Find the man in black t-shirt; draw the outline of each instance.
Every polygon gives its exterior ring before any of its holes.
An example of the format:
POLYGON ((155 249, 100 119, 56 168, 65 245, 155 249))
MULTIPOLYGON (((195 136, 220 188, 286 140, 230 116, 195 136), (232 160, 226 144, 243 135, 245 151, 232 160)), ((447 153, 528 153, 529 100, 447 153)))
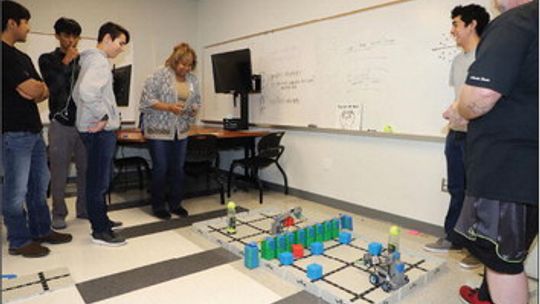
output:
POLYGON ((44 242, 54 244, 65 243, 71 241, 71 235, 58 233, 52 230, 49 210, 46 201, 46 194, 49 177, 45 144, 41 135, 42 125, 36 104, 48 98, 48 88, 40 78, 29 57, 14 47, 16 42, 25 42, 30 28, 28 21, 30 17, 29 11, 19 4, 11 1, 2 1, 2 109, 3 113, 2 126, 2 158, 4 170, 3 200, 2 211, 6 227, 10 254, 28 257, 35 257, 46 256, 50 250, 40 244, 44 242))
MULTIPOLYGON (((476 60, 470 68, 452 119, 456 123, 465 123, 469 120, 468 129, 466 161, 467 183, 467 195, 455 231, 462 235, 469 250, 487 266, 485 279, 494 303, 527 303, 528 297, 527 278, 522 267, 529 247, 538 233, 538 97, 538 1, 510 0, 497 0, 497 5, 505 12, 493 21, 486 30, 477 49, 476 60)), ((469 303, 492 303, 490 298, 482 298, 479 292, 465 285, 460 291, 461 297, 469 303)))
POLYGON ((76 105, 71 95, 80 69, 78 62, 79 54, 77 47, 82 29, 78 23, 72 19, 61 17, 54 23, 55 35, 60 44, 53 52, 42 54, 39 58, 39 68, 50 91, 49 106, 49 113, 50 124, 48 132, 49 146, 49 156, 51 176, 52 212, 52 228, 57 229, 63 229, 67 226, 65 221, 68 211, 65 200, 65 191, 69 168, 73 156, 77 171, 77 189, 76 212, 77 218, 88 218, 86 208, 86 167, 87 163, 86 150, 79 134, 75 127, 76 111, 76 105))

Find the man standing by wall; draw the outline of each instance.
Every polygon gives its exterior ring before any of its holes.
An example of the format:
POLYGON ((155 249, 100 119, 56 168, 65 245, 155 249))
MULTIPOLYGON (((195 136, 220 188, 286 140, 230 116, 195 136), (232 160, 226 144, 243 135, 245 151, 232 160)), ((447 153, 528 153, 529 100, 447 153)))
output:
POLYGON ((467 181, 467 193, 461 214, 454 230, 464 237, 466 247, 485 264, 486 270, 483 285, 487 284, 492 299, 486 298, 478 291, 464 285, 459 292, 462 299, 470 303, 525 304, 528 300, 528 285, 523 266, 529 247, 538 233, 538 42, 538 1, 514 0, 496 0, 496 5, 504 13, 494 20, 486 30, 478 47, 477 58, 471 67, 458 101, 453 107, 449 117, 454 124, 466 124, 469 119, 466 163, 467 181))
MULTIPOLYGON (((451 198, 444 224, 446 236, 433 243, 425 244, 424 249, 431 252, 447 252, 451 250, 456 250, 461 248, 453 234, 453 230, 461 211, 465 194, 465 170, 464 159, 466 135, 466 127, 457 126, 449 124, 449 131, 446 138, 445 151, 447 171, 448 190, 451 198)), ((451 34, 455 38, 457 46, 462 48, 463 52, 457 55, 453 60, 450 73, 450 85, 454 88, 456 100, 458 98, 459 92, 465 81, 469 66, 474 62, 476 49, 482 34, 490 19, 489 15, 483 7, 475 4, 464 6, 456 6, 451 13, 452 23, 451 34)), ((470 254, 459 263, 463 267, 467 269, 481 266, 479 261, 470 254)), ((446 112, 442 115, 446 117, 446 112)))
POLYGON ((49 112, 50 126, 48 131, 49 141, 49 154, 51 174, 52 211, 52 227, 57 230, 66 228, 65 219, 68 213, 65 201, 65 191, 69 168, 72 159, 74 155, 77 172, 77 191, 76 212, 77 218, 87 218, 86 205, 86 151, 79 134, 75 128, 76 106, 71 96, 79 70, 77 44, 80 38, 81 27, 75 20, 62 17, 55 22, 54 26, 56 38, 59 42, 59 47, 52 52, 40 55, 39 65, 42 76, 50 91, 49 104, 49 112))
POLYGON ((87 152, 87 174, 86 178, 87 206, 88 215, 92 228, 92 241, 98 244, 112 246, 118 246, 126 244, 125 239, 111 229, 120 223, 111 221, 107 215, 107 207, 105 201, 105 196, 108 190, 111 177, 112 163, 116 146, 116 136, 115 131, 120 127, 120 117, 113 89, 113 79, 108 58, 114 58, 124 51, 124 47, 129 41, 129 32, 121 26, 111 22, 107 22, 100 27, 98 35, 98 43, 96 48, 83 51, 80 56, 80 62, 81 70, 74 91, 73 97, 77 105, 77 113, 76 126, 81 136, 87 152))
POLYGON ((6 227, 10 254, 26 257, 40 257, 49 254, 49 249, 39 244, 44 242, 54 244, 70 242, 73 236, 67 234, 58 233, 52 230, 50 215, 46 200, 46 195, 49 178, 47 163, 46 147, 41 134, 42 125, 37 107, 37 103, 41 102, 47 98, 49 94, 47 86, 41 80, 29 56, 18 50, 13 46, 18 42, 25 42, 30 28, 29 24, 30 14, 28 10, 19 4, 11 1, 2 1, 2 112, 3 117, 2 124, 3 164, 5 177, 3 191, 3 198, 2 210, 6 227))

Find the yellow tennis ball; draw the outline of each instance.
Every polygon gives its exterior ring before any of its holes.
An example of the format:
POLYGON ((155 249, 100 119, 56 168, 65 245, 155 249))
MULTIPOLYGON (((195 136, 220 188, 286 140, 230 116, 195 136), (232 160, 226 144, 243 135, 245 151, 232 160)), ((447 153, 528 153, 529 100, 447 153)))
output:
POLYGON ((232 209, 236 208, 236 204, 232 201, 229 201, 228 205, 227 203, 227 208, 232 209))
POLYGON ((401 231, 400 230, 399 226, 394 225, 390 227, 390 234, 393 235, 399 235, 401 231))

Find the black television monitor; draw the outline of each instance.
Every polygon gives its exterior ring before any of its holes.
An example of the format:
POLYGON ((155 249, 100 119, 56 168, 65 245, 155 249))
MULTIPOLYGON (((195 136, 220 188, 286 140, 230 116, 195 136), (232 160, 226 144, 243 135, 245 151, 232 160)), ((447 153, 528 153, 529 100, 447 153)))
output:
POLYGON ((241 93, 246 93, 250 91, 252 86, 251 83, 252 73, 250 51, 248 48, 239 50, 215 54, 211 55, 215 92, 218 93, 230 93, 234 92, 241 93))
POLYGON ((113 90, 115 95, 117 106, 128 106, 129 104, 130 87, 131 77, 132 65, 128 65, 117 68, 114 68, 113 73, 113 90))

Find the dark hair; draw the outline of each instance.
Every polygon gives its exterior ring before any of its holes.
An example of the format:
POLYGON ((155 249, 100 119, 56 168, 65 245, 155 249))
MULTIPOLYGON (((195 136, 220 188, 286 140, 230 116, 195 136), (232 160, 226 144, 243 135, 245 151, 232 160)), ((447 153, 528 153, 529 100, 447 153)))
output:
POLYGON ((129 32, 123 27, 119 25, 112 22, 107 22, 100 27, 98 34, 98 43, 102 42, 102 41, 106 34, 109 34, 113 41, 117 38, 123 33, 126 37, 126 44, 129 43, 130 37, 129 32))
POLYGON ((29 11, 23 6, 15 2, 11 1, 2 1, 2 32, 6 31, 8 20, 10 19, 14 20, 19 26, 21 20, 30 20, 31 16, 29 11))
POLYGON ((58 34, 63 33, 76 36, 80 36, 82 30, 80 24, 76 21, 72 19, 61 17, 55 22, 54 27, 55 33, 58 34))
POLYGON ((490 17, 488 13, 485 8, 479 5, 474 4, 470 4, 465 6, 457 6, 452 10, 451 15, 452 19, 460 16, 461 20, 466 24, 464 25, 469 25, 475 19, 477 24, 476 27, 476 32, 480 37, 490 20, 490 17))

